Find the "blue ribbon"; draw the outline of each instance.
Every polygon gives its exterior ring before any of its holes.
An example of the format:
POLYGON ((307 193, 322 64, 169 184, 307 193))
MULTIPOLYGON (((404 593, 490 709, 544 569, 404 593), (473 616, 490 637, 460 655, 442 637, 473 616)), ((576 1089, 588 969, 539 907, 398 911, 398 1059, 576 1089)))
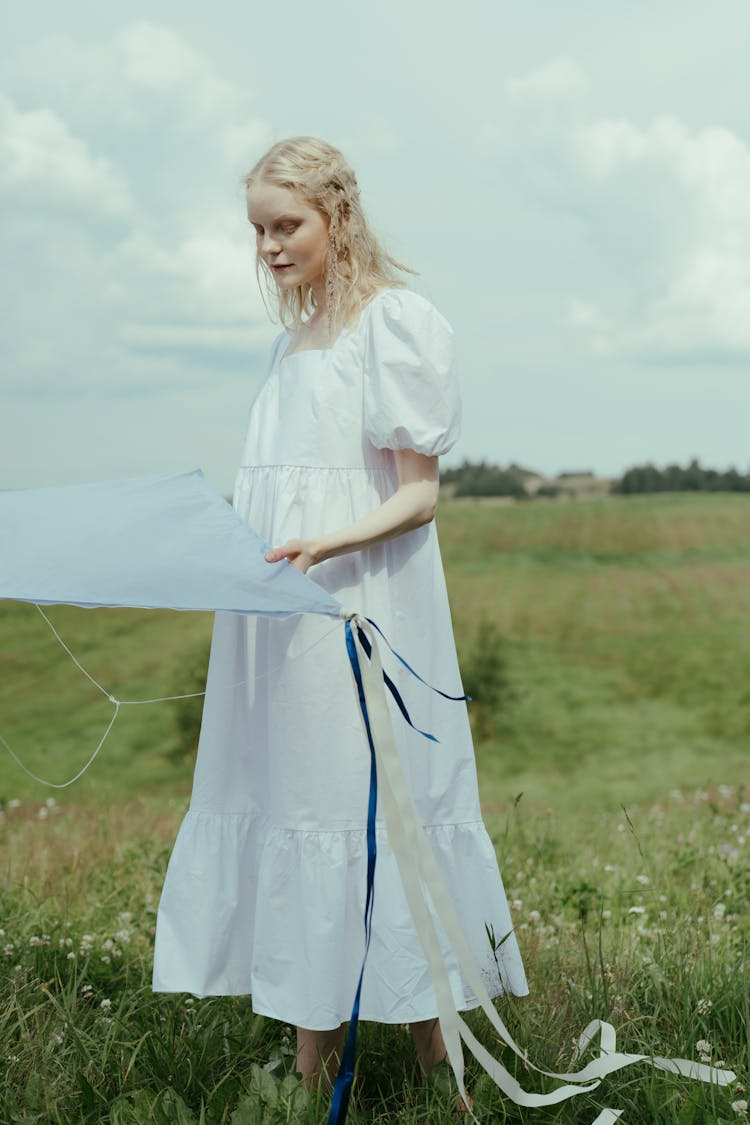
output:
MULTIPOLYGON (((375 751, 358 655, 350 620, 345 620, 345 633, 347 652, 355 680, 370 752, 370 784, 366 833, 368 854, 366 898, 364 915, 365 937, 365 949, 340 1067, 335 1082, 327 1125, 344 1125, 346 1118, 353 1080, 356 1051, 356 1038, 364 971, 371 938, 374 900, 374 879, 377 847, 375 830, 377 801, 377 779, 375 751)), ((435 736, 416 727, 412 721, 400 693, 387 673, 383 671, 384 681, 409 726, 430 741, 438 742, 435 736)), ((471 698, 465 695, 451 696, 430 685, 395 651, 374 621, 366 618, 385 641, 392 653, 414 677, 444 698, 455 701, 464 701, 471 698)), ((365 653, 370 660, 372 647, 364 631, 357 625, 357 635, 365 653)))
MULTIPOLYGON (((392 653, 409 672, 418 680, 437 694, 450 701, 471 701, 471 697, 467 695, 450 695, 431 685, 420 676, 397 651, 393 648, 385 635, 376 623, 368 617, 366 619, 380 635, 383 639, 392 653)), ((369 641, 366 648, 369 657, 369 641)))
POLYGON ((365 937, 365 949, 341 1063, 335 1082, 327 1125, 343 1125, 346 1118, 354 1073, 356 1050, 356 1036, 364 971, 371 938, 374 897, 374 879, 377 851, 376 834, 377 779, 375 751, 365 697, 359 660, 350 622, 346 620, 345 627, 347 652, 355 679, 370 752, 370 783, 366 832, 368 856, 366 898, 364 915, 365 937))

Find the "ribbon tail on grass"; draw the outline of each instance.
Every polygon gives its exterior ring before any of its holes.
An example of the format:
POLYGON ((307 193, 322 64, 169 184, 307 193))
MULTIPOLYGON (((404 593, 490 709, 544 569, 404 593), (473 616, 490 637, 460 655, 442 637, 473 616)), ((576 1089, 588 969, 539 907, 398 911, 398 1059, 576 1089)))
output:
MULTIPOLYGON (((599 1033, 599 1056, 575 1072, 551 1072, 535 1065, 513 1039, 499 1015, 483 983, 430 844, 410 799, 406 777, 395 743, 384 687, 384 674, 373 629, 378 627, 356 613, 342 613, 347 623, 347 644, 374 766, 370 776, 377 775, 388 840, 398 866, 409 908, 432 974, 440 1026, 459 1092, 473 1121, 478 1121, 469 1103, 464 1082, 462 1040, 503 1093, 519 1105, 531 1108, 556 1104, 574 1096, 592 1092, 600 1085, 602 1078, 636 1062, 647 1062, 656 1068, 722 1086, 735 1081, 733 1072, 686 1060, 617 1052, 614 1026, 602 1020, 592 1020, 578 1039, 576 1055, 580 1055, 599 1033), (457 1011, 428 896, 460 968, 494 1029, 524 1063, 539 1074, 568 1083, 544 1094, 528 1091, 481 1045, 457 1011), (355 670, 352 648, 362 653, 355 670)), ((592 1125, 607 1125, 621 1117, 622 1110, 603 1109, 592 1125)), ((339 1125, 345 1117, 329 1118, 329 1125, 339 1125)), ((358 1008, 359 988, 354 1006, 358 1008)))

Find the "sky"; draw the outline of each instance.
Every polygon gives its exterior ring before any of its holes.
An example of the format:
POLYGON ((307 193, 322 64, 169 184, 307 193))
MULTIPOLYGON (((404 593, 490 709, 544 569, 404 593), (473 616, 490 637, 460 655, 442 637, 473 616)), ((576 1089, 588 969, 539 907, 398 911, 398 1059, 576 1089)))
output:
POLYGON ((454 325, 464 406, 462 439, 444 460, 514 461, 547 474, 586 469, 610 477, 646 460, 750 469, 750 7, 745 0, 569 0, 465 0, 460 4, 413 0, 258 3, 132 0, 126 5, 38 0, 6 14, 0 44, 0 488, 21 488, 203 468, 219 490, 231 491, 247 414, 278 327, 270 321, 256 289, 253 236, 246 219, 240 178, 270 144, 286 136, 315 133, 341 148, 356 170, 370 222, 394 255, 420 271, 413 283, 454 325))

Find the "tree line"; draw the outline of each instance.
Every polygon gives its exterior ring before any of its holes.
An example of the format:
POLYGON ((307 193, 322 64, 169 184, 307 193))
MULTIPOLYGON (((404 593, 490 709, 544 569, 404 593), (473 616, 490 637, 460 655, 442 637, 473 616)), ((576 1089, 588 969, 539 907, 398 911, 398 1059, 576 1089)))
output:
MULTIPOLYGON (((473 462, 466 460, 459 466, 441 471, 441 483, 453 485, 453 495, 457 497, 503 496, 524 499, 535 497, 551 497, 570 493, 572 479, 590 478, 595 481, 594 474, 590 471, 560 473, 553 480, 545 480, 541 474, 512 463, 505 467, 483 461, 473 462)), ((609 482, 609 491, 614 494, 698 491, 750 492, 750 473, 742 474, 733 467, 725 471, 704 467, 694 457, 685 468, 674 463, 661 469, 650 462, 628 468, 619 478, 609 482)))

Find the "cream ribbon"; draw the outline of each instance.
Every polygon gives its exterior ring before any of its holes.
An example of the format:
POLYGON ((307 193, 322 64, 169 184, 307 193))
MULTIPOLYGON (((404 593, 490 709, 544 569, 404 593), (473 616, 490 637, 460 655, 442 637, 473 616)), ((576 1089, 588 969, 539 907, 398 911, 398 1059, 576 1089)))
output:
MULTIPOLYGON (((736 1080, 733 1072, 686 1060, 617 1052, 614 1026, 602 1020, 591 1020, 579 1038, 575 1054, 580 1056, 598 1034, 600 1055, 576 1072, 555 1073, 536 1066, 513 1040, 486 991, 431 847, 410 798, 406 777, 395 743, 385 692, 377 636, 365 617, 343 610, 341 616, 350 620, 358 651, 377 764, 379 793, 388 839, 397 863, 412 918, 431 971, 436 997, 439 1022, 459 1090, 466 1103, 462 1040, 503 1093, 521 1106, 534 1107, 551 1105, 597 1088, 605 1076, 637 1062, 647 1062, 655 1068, 723 1086, 736 1080), (570 1083, 545 1094, 527 1091, 477 1040, 456 1008, 428 897, 454 952, 458 965, 495 1030, 526 1065, 541 1074, 570 1083), (369 658, 358 633, 360 629, 372 646, 369 658)), ((610 1125, 620 1117, 623 1110, 603 1109, 592 1125, 610 1125)), ((471 1110, 471 1119, 479 1121, 471 1110)))

